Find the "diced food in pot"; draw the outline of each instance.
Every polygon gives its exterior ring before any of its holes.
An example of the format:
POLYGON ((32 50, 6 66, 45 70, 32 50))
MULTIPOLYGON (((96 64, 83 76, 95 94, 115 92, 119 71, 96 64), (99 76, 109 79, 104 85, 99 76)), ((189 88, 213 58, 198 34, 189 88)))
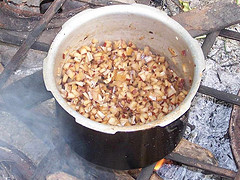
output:
POLYGON ((98 40, 94 39, 89 46, 83 46, 76 50, 66 50, 63 54, 63 63, 59 70, 59 79, 57 82, 60 87, 60 93, 70 106, 82 115, 100 123, 118 126, 124 126, 139 125, 151 122, 161 118, 175 109, 184 99, 188 93, 184 88, 184 79, 178 77, 176 73, 170 69, 168 63, 163 56, 153 54, 148 46, 143 49, 138 49, 133 42, 126 42, 123 40, 113 41, 105 41, 102 45, 98 45, 98 40))

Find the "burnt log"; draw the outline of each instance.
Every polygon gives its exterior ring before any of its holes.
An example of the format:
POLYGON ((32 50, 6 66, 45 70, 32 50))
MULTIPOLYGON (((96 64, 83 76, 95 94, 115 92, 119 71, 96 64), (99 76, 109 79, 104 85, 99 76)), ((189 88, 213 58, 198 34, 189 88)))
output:
POLYGON ((200 9, 194 9, 190 11, 179 14, 180 15, 173 16, 173 19, 177 21, 194 37, 206 34, 223 29, 234 24, 236 24, 240 22, 240 8, 235 1, 226 1, 222 0, 215 3, 210 4, 200 9))
POLYGON ((163 178, 162 178, 155 173, 153 173, 150 178, 149 180, 163 180, 163 178))
POLYGON ((234 104, 240 106, 240 96, 229 93, 222 91, 216 90, 216 89, 201 85, 200 86, 198 90, 198 92, 203 94, 211 96, 223 101, 228 102, 226 103, 234 104))
POLYGON ((209 33, 205 39, 202 45, 202 50, 205 58, 206 58, 211 49, 211 48, 213 45, 220 32, 218 31, 210 33, 209 33))
MULTIPOLYGON (((174 156, 180 156, 187 161, 188 159, 192 159, 195 163, 195 161, 198 162, 207 163, 211 165, 214 165, 214 167, 218 165, 217 161, 213 155, 210 151, 204 148, 185 139, 182 139, 178 145, 171 154, 166 157, 170 159, 172 158, 173 161, 175 161, 179 162, 179 159, 175 159, 171 157, 174 156)), ((157 179, 155 178, 161 179, 158 175, 157 177, 152 174, 156 165, 156 163, 142 169, 141 171, 137 170, 128 172, 131 174, 133 173, 134 176, 137 176, 137 180, 141 180, 150 179, 148 178, 157 179)))
POLYGON ((214 165, 218 165, 217 161, 213 155, 210 151, 196 144, 192 143, 189 141, 185 139, 182 139, 178 145, 174 150, 173 153, 176 153, 186 157, 187 158, 192 158, 202 162, 208 163, 214 165))
POLYGON ((240 33, 239 32, 231 31, 233 30, 222 29, 220 32, 219 36, 235 40, 240 41, 240 33))

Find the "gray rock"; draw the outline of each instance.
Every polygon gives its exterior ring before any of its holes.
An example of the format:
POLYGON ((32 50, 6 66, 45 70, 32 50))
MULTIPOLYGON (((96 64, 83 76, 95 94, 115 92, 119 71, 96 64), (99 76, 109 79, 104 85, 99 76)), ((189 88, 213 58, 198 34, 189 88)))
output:
POLYGON ((17 118, 10 114, 2 111, 0 111, 0 120, 1 118, 0 125, 0 139, 5 142, 13 146, 25 154, 32 160, 35 165, 37 165, 47 153, 49 149, 42 141, 35 137, 35 135, 28 129, 26 125, 17 119, 17 118))

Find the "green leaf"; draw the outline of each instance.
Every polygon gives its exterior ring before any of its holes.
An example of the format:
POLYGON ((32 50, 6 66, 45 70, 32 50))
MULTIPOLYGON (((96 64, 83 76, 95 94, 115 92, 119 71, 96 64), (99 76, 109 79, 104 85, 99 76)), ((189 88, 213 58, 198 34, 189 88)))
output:
POLYGON ((237 5, 240 5, 240 0, 236 0, 237 5))
POLYGON ((184 8, 182 8, 184 12, 190 11, 191 9, 190 4, 189 6, 189 2, 185 1, 179 0, 179 2, 182 6, 184 8))

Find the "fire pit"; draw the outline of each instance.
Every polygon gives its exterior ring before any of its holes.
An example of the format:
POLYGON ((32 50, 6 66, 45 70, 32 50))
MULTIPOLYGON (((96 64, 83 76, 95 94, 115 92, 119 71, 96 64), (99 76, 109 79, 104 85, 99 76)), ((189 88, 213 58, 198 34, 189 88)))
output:
MULTIPOLYGON (((134 175, 130 176, 128 172, 107 170, 89 163, 77 156, 61 138, 61 126, 55 117, 54 106, 54 101, 51 99, 47 101, 51 96, 45 89, 43 83, 41 70, 41 64, 35 63, 43 60, 46 54, 30 50, 28 55, 24 62, 20 67, 8 80, 1 91, 0 109, 1 107, 1 140, 7 142, 9 145, 2 143, 0 147, 11 149, 13 155, 11 159, 2 159, 1 168, 2 175, 12 177, 16 177, 42 179, 48 175, 59 171, 63 171, 77 177, 104 179, 114 179, 119 178, 124 179, 133 179, 134 175), (27 175, 22 170, 27 167, 31 167, 27 175), (19 165, 19 159, 24 159, 25 163, 19 165), (17 147, 18 151, 13 150, 13 146, 17 147), (76 170, 71 167, 78 167, 76 170)), ((222 2, 193 10, 187 13, 183 13, 174 17, 174 19, 180 22, 189 31, 192 36, 196 36, 204 34, 209 34, 203 43, 203 50, 208 56, 206 61, 207 67, 199 92, 212 95, 219 98, 235 104, 239 104, 239 97, 228 93, 236 94, 239 89, 239 61, 235 58, 239 56, 239 42, 235 41, 236 45, 235 47, 225 39, 217 39, 210 54, 207 53, 218 35, 238 39, 238 34, 228 30, 220 30, 240 21, 238 16, 231 17, 227 11, 227 7, 238 13, 239 9, 234 3, 222 2), (193 16, 198 13, 200 23, 204 16, 209 16, 213 11, 215 15, 208 19, 208 23, 197 24, 198 28, 196 28, 193 16), (216 17, 221 17, 224 21, 214 21, 216 17), (218 89, 219 91, 206 87, 207 86, 218 89), (209 33, 219 29, 219 31, 210 34, 209 33), (220 16, 216 14, 225 14, 220 16), (214 47, 218 47, 216 51, 214 47), (218 59, 218 63, 214 62, 218 59)), ((190 170, 185 166, 176 165, 177 162, 207 170, 216 175, 235 178, 237 169, 231 151, 227 132, 231 109, 231 105, 204 95, 198 94, 194 101, 190 111, 190 115, 189 122, 195 126, 195 130, 188 128, 185 138, 206 148, 212 151, 218 162, 219 166, 228 169, 223 169, 216 166, 216 163, 213 159, 203 163, 201 160, 184 155, 177 148, 174 152, 165 158, 174 160, 172 165, 166 164, 156 172, 165 179, 192 179, 196 178, 207 179, 214 179, 213 176, 203 174, 196 170, 190 170), (209 163, 215 164, 210 166, 209 163)), ((6 71, 11 72, 21 64, 17 60, 14 68, 7 68, 6 64, 14 54, 16 52, 16 48, 9 44, 19 45, 28 33, 26 31, 33 29, 33 24, 37 22, 42 15, 36 14, 27 14, 13 8, 14 6, 9 7, 6 3, 1 1, 1 17, 11 16, 12 21, 3 21, 3 17, 0 21, 1 26, 0 33, 1 47, 1 63, 6 71), (22 23, 15 27, 12 23, 17 21, 22 23), (25 17, 23 22, 17 14, 21 14, 25 17), (26 32, 16 32, 22 29, 26 32)), ((56 33, 57 29, 53 29, 44 32, 40 39, 31 47, 38 50, 47 51, 52 38, 56 33)), ((64 15, 58 14, 50 23, 49 28, 56 28, 74 12, 66 13, 62 7, 64 15)), ((236 140, 236 121, 231 122, 231 132, 234 132, 234 136, 230 134, 235 144, 236 140)), ((94 7, 105 4, 91 4, 83 4, 81 10, 89 6, 94 7)), ((235 159, 239 163, 236 151, 236 145, 232 145, 235 159)), ((149 170, 151 176, 154 165, 149 170)), ((0 78, 8 76, 0 75, 0 78)), ((5 83, 0 83, 1 87, 5 83)), ((142 174, 146 172, 144 168, 142 174)), ((212 155, 204 152, 211 157, 212 155)), ((30 47, 28 43, 26 47, 30 47)), ((187 152, 186 142, 185 145, 187 152)))

